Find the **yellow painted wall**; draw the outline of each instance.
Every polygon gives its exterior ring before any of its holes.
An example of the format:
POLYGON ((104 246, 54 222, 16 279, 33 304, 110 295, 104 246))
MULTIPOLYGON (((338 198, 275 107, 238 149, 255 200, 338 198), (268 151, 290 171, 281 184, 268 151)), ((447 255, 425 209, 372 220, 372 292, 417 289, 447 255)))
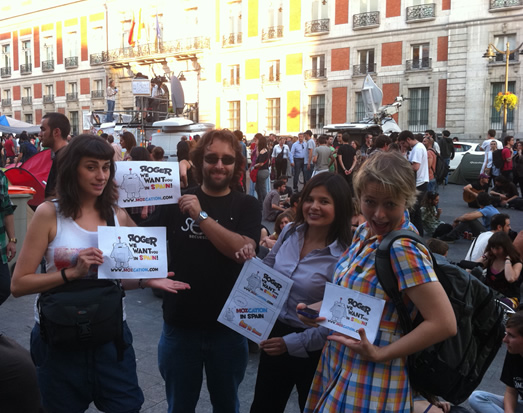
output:
POLYGON ((246 80, 255 79, 259 79, 260 77, 260 59, 247 59, 245 63, 245 78, 246 80))
POLYGON ((73 19, 69 19, 64 22, 64 27, 69 27, 74 26, 78 24, 78 19, 76 18, 71 18, 73 19))
POLYGON ((102 12, 100 13, 93 14, 89 16, 89 21, 92 22, 104 20, 104 13, 102 12))
POLYGON ((222 82, 221 73, 221 63, 217 63, 216 66, 216 81, 217 83, 221 83, 222 82))
POLYGON ((300 117, 301 119, 300 110, 300 91, 287 91, 287 132, 300 132, 300 117))
POLYGON ((291 31, 302 30, 301 23, 301 0, 289 0, 290 15, 289 18, 289 31, 291 31))
POLYGON ((302 75, 302 55, 301 53, 297 53, 295 54, 290 54, 286 56, 286 75, 302 75))
POLYGON ((246 99, 247 97, 247 127, 246 133, 258 133, 258 94, 247 94, 246 99))
POLYGON ((216 97, 216 101, 215 118, 215 128, 217 129, 221 127, 220 125, 221 117, 221 106, 220 97, 216 97))
POLYGON ((219 42, 221 41, 220 36, 220 0, 215 0, 215 29, 216 41, 219 42))
MULTIPOLYGON (((248 37, 258 37, 258 10, 259 6, 258 4, 258 0, 248 0, 248 37)), ((268 0, 262 0, 264 2, 268 0)))

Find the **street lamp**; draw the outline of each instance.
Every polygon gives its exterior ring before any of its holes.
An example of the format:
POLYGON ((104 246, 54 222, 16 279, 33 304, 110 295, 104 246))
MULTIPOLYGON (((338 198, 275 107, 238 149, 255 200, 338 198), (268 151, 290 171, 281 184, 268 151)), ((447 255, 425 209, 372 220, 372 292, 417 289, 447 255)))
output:
MULTIPOLYGON (((491 60, 496 56, 496 52, 505 55, 505 93, 508 92, 508 73, 510 56, 511 54, 519 51, 522 48, 523 44, 522 42, 516 49, 510 50, 510 45, 507 41, 505 51, 500 50, 495 46, 493 44, 489 44, 486 52, 482 57, 491 60)), ((506 137, 507 129, 507 104, 504 100, 503 107, 503 115, 502 138, 506 137)), ((522 50, 519 54, 523 54, 522 50)))

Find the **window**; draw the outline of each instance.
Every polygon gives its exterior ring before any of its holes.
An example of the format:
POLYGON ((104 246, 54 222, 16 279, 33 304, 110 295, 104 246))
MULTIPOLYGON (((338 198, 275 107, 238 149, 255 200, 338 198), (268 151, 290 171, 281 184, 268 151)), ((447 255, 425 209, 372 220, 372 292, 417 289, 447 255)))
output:
POLYGON ((426 44, 420 44, 412 46, 412 69, 428 68, 430 67, 429 54, 430 48, 428 43, 426 44))
POLYGON ((270 82, 279 82, 280 80, 280 62, 279 60, 275 60, 273 61, 269 61, 268 63, 267 76, 267 80, 270 82))
POLYGON ((241 2, 237 2, 229 4, 228 24, 227 25, 229 31, 228 34, 237 34, 242 32, 241 24, 242 22, 242 12, 241 8, 242 6, 241 2))
POLYGON ((76 111, 72 111, 70 112, 69 113, 69 117, 71 125, 71 134, 74 135, 78 135, 79 133, 79 119, 78 112, 76 111))
POLYGON ((32 62, 31 45, 31 41, 29 40, 24 40, 26 41, 22 41, 22 59, 23 64, 30 66, 32 62))
POLYGON ((8 68, 11 66, 10 63, 10 44, 6 44, 2 45, 2 67, 4 68, 8 68))
POLYGON ((100 27, 93 27, 92 31, 91 38, 89 41, 89 48, 91 53, 100 53, 105 50, 104 32, 103 27, 99 26, 100 27))
MULTIPOLYGON (((504 82, 493 82, 491 85, 491 97, 490 102, 492 107, 491 110, 491 129, 502 130, 503 124, 503 120, 504 116, 503 109, 499 112, 493 107, 494 101, 495 96, 499 93, 505 92, 505 86, 504 82)), ((507 108, 507 129, 513 129, 514 111, 507 108)), ((508 91, 514 93, 515 93, 515 81, 508 81, 508 91)))
POLYGON ((32 88, 30 87, 24 87, 24 96, 27 97, 32 97, 32 88))
POLYGON ((240 65, 232 65, 228 66, 228 77, 224 80, 225 86, 236 86, 240 84, 240 65))
POLYGON ((278 133, 280 132, 280 98, 268 98, 267 101, 267 130, 271 132, 278 133))
POLYGON ((70 84, 69 82, 69 87, 70 93, 77 93, 77 83, 75 82, 71 82, 70 84))
POLYGON ((43 60, 46 61, 54 61, 54 49, 53 45, 54 41, 53 42, 53 37, 49 36, 49 37, 44 38, 43 49, 43 60))
POLYGON ((228 104, 228 119, 229 129, 232 131, 241 129, 240 128, 240 101, 229 101, 228 104))
POLYGON ((358 52, 359 56, 359 68, 355 69, 355 74, 362 74, 375 73, 375 56, 374 49, 368 49, 366 50, 361 50, 358 52))
MULTIPOLYGON (((507 51, 507 42, 509 45, 509 50, 513 50, 517 47, 516 40, 516 36, 517 35, 513 34, 506 35, 494 36, 494 43, 493 43, 495 47, 502 51, 507 51)), ((497 62, 505 62, 505 58, 506 58, 505 54, 497 53, 494 60, 497 62)), ((517 60, 518 56, 513 53, 509 54, 509 61, 517 60)))
POLYGON ((267 21, 267 27, 274 27, 283 25, 283 7, 281 1, 270 1, 268 10, 267 21))
POLYGON ((311 20, 317 20, 324 19, 328 18, 328 4, 326 1, 322 0, 312 0, 311 6, 311 20))
POLYGON ((378 11, 378 0, 360 0, 360 13, 364 13, 374 11, 378 11))
POLYGON ((103 80, 99 79, 95 80, 94 81, 94 89, 97 91, 103 91, 103 80))
POLYGON ((357 92, 356 94, 355 105, 356 110, 355 111, 355 120, 358 121, 364 119, 366 111, 365 112, 365 107, 361 92, 357 92))
POLYGON ((11 90, 9 89, 2 89, 3 95, 3 99, 10 100, 11 98, 11 90))
POLYGON ((31 114, 24 114, 24 118, 25 122, 32 124, 33 122, 33 115, 31 114))
POLYGON ((429 88, 414 88, 409 90, 409 103, 408 120, 409 130, 413 132, 422 132, 428 129, 429 99, 429 88))
POLYGON ((46 95, 50 96, 54 95, 54 85, 52 84, 47 84, 49 85, 45 85, 45 87, 46 95))
POLYGON ((325 61, 325 55, 319 55, 315 56, 311 56, 311 65, 313 77, 322 77, 326 76, 325 61))
POLYGON ((78 36, 76 31, 71 31, 73 32, 68 32, 66 36, 65 35, 64 53, 64 57, 77 57, 78 55, 78 36))
POLYGON ((186 37, 195 37, 200 35, 198 28, 198 8, 191 8, 185 10, 185 14, 184 18, 185 22, 185 29, 186 37))
POLYGON ((319 129, 323 128, 324 124, 325 106, 325 95, 313 95, 309 97, 309 129, 319 129))

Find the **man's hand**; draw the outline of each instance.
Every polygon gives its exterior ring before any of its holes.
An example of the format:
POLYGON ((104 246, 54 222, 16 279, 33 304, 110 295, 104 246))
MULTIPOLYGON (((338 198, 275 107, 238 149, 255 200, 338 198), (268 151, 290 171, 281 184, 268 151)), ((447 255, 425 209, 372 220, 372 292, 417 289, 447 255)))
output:
POLYGON ((7 257, 9 262, 15 257, 16 253, 16 245, 14 242, 10 241, 7 245, 7 251, 6 249, 7 257))
POLYGON ((187 214, 194 220, 196 220, 199 214, 202 210, 198 199, 196 195, 184 195, 179 198, 178 204, 179 202, 179 207, 182 213, 187 214))
POLYGON ((268 355, 272 356, 276 356, 281 355, 287 352, 287 347, 285 341, 280 337, 274 337, 267 340, 262 341, 260 344, 260 348, 265 351, 268 355))

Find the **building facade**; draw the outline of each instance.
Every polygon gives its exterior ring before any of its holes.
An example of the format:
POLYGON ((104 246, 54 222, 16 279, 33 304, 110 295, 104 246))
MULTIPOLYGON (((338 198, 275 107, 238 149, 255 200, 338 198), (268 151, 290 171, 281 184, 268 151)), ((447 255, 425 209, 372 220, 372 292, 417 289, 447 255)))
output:
MULTIPOLYGON (((523 0, 474 0, 470 2, 454 0, 254 0, 160 0, 145 4, 128 0, 95 0, 68 2, 52 0, 27 0, 20 5, 2 6, 0 22, 0 75, 1 113, 38 124, 44 112, 55 110, 69 115, 75 134, 89 128, 88 113, 105 109, 105 93, 108 81, 113 78, 119 89, 115 109, 131 113, 136 108, 131 81, 138 72, 153 78, 158 75, 183 79, 186 106, 185 115, 201 122, 210 122, 221 128, 240 129, 249 136, 258 133, 294 134, 307 128, 320 133, 325 124, 355 121, 361 118, 363 110, 360 91, 365 75, 369 73, 384 92, 383 104, 392 103, 397 95, 407 98, 396 118, 401 128, 416 131, 448 129, 461 139, 479 141, 490 128, 502 131, 502 115, 493 109, 493 97, 505 88, 506 57, 500 54, 489 60, 482 57, 488 45, 515 50, 523 40, 523 0)), ((508 89, 521 97, 520 55, 517 51, 509 56, 508 89)), ((523 137, 519 130, 523 117, 516 108, 508 113, 508 133, 523 137)))

